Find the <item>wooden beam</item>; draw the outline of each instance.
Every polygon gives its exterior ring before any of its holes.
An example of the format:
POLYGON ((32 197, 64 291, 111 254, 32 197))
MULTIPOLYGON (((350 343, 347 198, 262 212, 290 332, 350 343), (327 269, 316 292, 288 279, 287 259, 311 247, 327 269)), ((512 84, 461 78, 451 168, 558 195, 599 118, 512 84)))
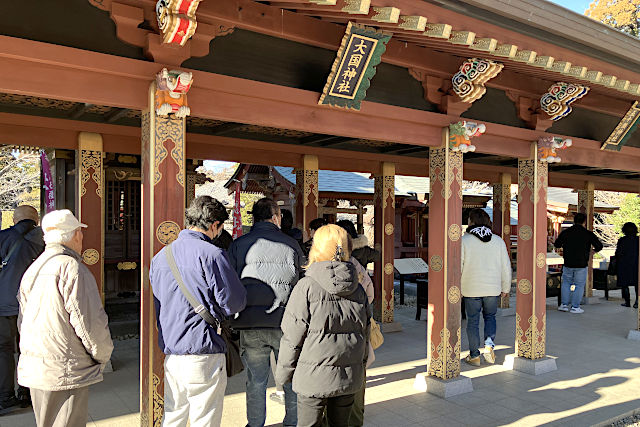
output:
POLYGON ((247 125, 243 123, 226 123, 221 125, 217 126, 212 130, 212 134, 217 135, 222 135, 230 133, 243 127, 247 125))
POLYGON ((88 108, 92 106, 92 104, 86 103, 80 103, 73 108, 69 114, 70 118, 75 120, 79 118, 86 112, 88 108))
POLYGON ((104 115, 106 123, 113 123, 123 117, 127 114, 129 110, 127 109, 121 108, 117 108, 104 115))

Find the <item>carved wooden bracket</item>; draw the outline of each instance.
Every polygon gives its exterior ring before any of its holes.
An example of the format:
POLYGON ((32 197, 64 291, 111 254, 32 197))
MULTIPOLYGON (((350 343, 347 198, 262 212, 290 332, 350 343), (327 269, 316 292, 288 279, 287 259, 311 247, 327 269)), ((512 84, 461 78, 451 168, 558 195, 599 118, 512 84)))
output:
POLYGON ((472 104, 463 102, 452 90, 451 80, 446 78, 430 75, 424 70, 412 68, 408 71, 416 80, 420 81, 424 90, 424 98, 429 102, 438 106, 438 110, 442 113, 450 115, 459 116, 469 109, 472 104))
POLYGON ((546 114, 540 110, 540 98, 535 98, 529 95, 522 94, 515 91, 506 91, 507 97, 514 102, 516 109, 519 118, 525 122, 530 129, 541 131, 546 131, 552 126, 553 120, 546 114))
POLYGON ((235 27, 222 21, 207 23, 199 22, 195 33, 191 39, 183 46, 168 44, 163 43, 163 38, 160 33, 153 4, 149 3, 144 3, 140 6, 130 4, 128 0, 119 1, 107 0, 88 0, 93 5, 110 13, 110 17, 116 25, 116 34, 118 38, 126 43, 143 48, 145 56, 156 62, 172 66, 180 66, 183 62, 192 57, 200 57, 208 55, 210 50, 210 43, 215 37, 224 36, 232 33, 235 27))

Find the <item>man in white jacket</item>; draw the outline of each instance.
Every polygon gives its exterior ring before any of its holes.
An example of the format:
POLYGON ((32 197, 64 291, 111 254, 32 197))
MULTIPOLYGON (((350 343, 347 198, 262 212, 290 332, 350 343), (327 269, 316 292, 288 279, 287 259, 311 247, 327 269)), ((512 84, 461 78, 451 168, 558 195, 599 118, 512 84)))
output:
POLYGON ((496 322, 495 317, 500 297, 509 295, 511 284, 511 265, 505 242, 499 237, 492 234, 491 227, 491 222, 487 213, 481 209, 472 209, 469 215, 469 227, 466 234, 462 237, 461 258, 462 275, 461 280, 461 287, 467 318, 467 331, 470 353, 464 361, 474 366, 480 366, 480 352, 479 319, 481 310, 484 320, 484 338, 485 348, 484 357, 487 362, 491 364, 495 363, 494 344, 496 333, 496 322))

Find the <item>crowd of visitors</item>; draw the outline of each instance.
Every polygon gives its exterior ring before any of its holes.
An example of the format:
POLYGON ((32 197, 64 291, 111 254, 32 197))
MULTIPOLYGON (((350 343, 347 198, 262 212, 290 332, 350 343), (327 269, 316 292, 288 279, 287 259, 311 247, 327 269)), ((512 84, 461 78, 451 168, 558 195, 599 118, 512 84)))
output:
MULTIPOLYGON (((375 290, 366 266, 381 256, 347 219, 331 224, 321 217, 310 222, 310 239, 304 243, 301 230, 294 228, 292 214, 267 197, 252 205, 253 226, 249 233, 234 240, 223 228, 229 213, 217 199, 201 195, 185 210, 185 229, 153 258, 149 273, 154 299, 160 349, 165 353, 163 426, 220 426, 227 377, 246 369, 246 412, 249 427, 266 425, 266 392, 269 375, 272 370, 279 391, 274 398, 286 406, 283 426, 363 426, 366 371, 375 358, 372 342, 377 330, 371 316, 375 290)), ((107 319, 94 277, 82 262, 83 225, 66 209, 45 214, 39 227, 37 210, 23 205, 14 211, 14 226, 0 233, 0 415, 32 404, 38 426, 85 426, 88 415, 88 386, 100 382, 113 349, 107 319), (19 342, 16 391, 15 343, 19 342)), ((461 290, 467 318, 469 353, 465 361, 480 367, 481 336, 479 332, 480 314, 484 319, 484 360, 495 364, 496 313, 499 299, 509 295, 511 284, 511 264, 504 240, 492 233, 490 217, 483 209, 472 209, 461 245, 461 290)), ((560 233, 555 243, 564 256, 560 311, 580 313, 591 250, 600 251, 603 244, 585 226, 585 215, 577 213, 572 227, 560 233)), ((629 286, 635 286, 637 307, 638 261, 638 229, 634 223, 626 223, 616 249, 615 266, 626 306, 630 306, 629 286)))

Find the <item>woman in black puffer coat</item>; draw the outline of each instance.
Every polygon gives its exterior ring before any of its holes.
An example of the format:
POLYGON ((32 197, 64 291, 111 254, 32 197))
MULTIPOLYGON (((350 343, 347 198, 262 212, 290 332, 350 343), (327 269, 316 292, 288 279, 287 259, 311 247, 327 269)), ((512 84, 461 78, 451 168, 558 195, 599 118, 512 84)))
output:
POLYGON ((360 286, 354 266, 349 261, 347 231, 335 225, 322 226, 315 234, 305 277, 295 286, 288 302, 281 325, 283 333, 276 373, 276 382, 283 384, 291 381, 298 398, 298 426, 319 426, 322 422, 323 414, 326 409, 329 426, 347 426, 355 393, 362 388, 367 356, 371 311, 365 290, 360 286))

